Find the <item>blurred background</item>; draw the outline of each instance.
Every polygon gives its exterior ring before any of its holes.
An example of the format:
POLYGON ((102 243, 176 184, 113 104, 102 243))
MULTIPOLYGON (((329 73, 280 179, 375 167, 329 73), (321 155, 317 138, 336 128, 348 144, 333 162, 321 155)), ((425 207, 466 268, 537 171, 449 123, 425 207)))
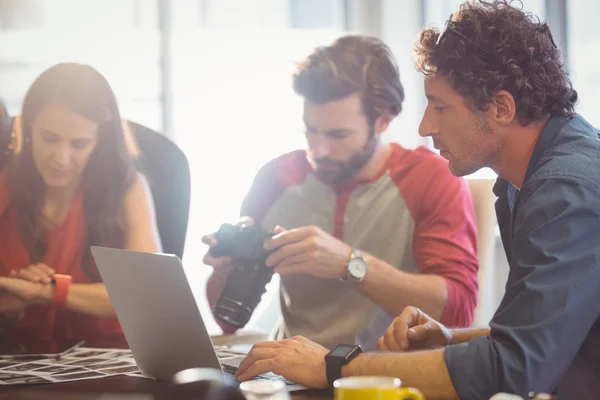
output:
MULTIPOLYGON (((192 174, 192 197, 184 263, 194 282, 198 302, 211 333, 219 333, 205 299, 205 282, 212 269, 201 263, 206 249, 201 243, 201 235, 217 229, 222 222, 235 221, 242 201, 258 168, 273 157, 304 146, 301 101, 291 90, 291 75, 296 64, 314 48, 349 32, 379 36, 390 46, 398 61, 406 96, 404 109, 384 137, 410 148, 430 144, 418 136, 417 128, 425 106, 421 77, 412 66, 412 46, 418 32, 424 25, 443 26, 448 17, 463 2, 456 0, 0 0, 0 94, 12 115, 18 115, 24 94, 37 75, 56 62, 73 61, 91 64, 106 76, 116 93, 123 117, 159 131, 175 142, 187 154, 192 174)), ((600 32, 594 25, 600 18, 600 2, 596 0, 524 0, 524 9, 549 22, 580 97, 578 112, 598 127, 600 119, 593 108, 595 95, 600 91, 600 75, 596 70, 600 32)), ((481 283, 483 304, 478 320, 486 324, 502 295, 507 272, 506 261, 494 223, 483 224, 492 239, 481 267, 487 273, 481 283)), ((277 317, 276 279, 248 327, 265 331, 270 329, 277 317)), ((494 180, 493 172, 483 170, 468 179, 494 180)), ((486 198, 488 217, 493 221, 493 197, 486 198)))

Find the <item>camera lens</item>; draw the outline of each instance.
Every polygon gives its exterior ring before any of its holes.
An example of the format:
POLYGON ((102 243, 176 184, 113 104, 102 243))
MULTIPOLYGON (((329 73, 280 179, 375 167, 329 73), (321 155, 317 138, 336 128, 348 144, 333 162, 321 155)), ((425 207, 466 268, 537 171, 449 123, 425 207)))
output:
POLYGON ((266 266, 265 261, 269 254, 263 247, 265 241, 274 235, 256 226, 245 226, 241 227, 228 224, 224 224, 215 235, 218 244, 211 253, 215 256, 232 256, 233 269, 228 278, 221 294, 216 303, 213 311, 216 319, 236 328, 241 328, 246 325, 259 302, 266 289, 266 285, 272 279, 273 269, 266 266))

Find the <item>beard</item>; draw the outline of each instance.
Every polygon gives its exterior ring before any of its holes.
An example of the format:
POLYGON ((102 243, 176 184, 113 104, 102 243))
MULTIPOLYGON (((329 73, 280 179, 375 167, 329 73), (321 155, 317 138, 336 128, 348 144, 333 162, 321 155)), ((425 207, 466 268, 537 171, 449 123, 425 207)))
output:
POLYGON ((488 122, 480 114, 475 114, 472 121, 465 127, 464 132, 476 132, 477 134, 469 136, 469 140, 463 142, 461 147, 462 151, 460 156, 450 155, 448 158, 450 171, 455 176, 460 177, 472 174, 479 170, 492 164, 496 161, 498 155, 501 151, 502 147, 495 138, 494 134, 488 122))
POLYGON ((373 131, 371 131, 368 139, 363 148, 351 155, 349 159, 345 161, 333 160, 329 158, 313 159, 308 161, 310 161, 320 180, 332 186, 338 186, 347 181, 369 161, 376 149, 377 141, 373 131))

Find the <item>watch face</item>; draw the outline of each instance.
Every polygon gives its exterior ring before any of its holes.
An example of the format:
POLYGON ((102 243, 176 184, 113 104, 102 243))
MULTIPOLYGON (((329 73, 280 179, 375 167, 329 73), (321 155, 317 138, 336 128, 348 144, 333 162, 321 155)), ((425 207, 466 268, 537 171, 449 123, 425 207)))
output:
POLYGON ((344 357, 350 352, 356 348, 356 346, 354 345, 350 345, 340 344, 335 347, 329 354, 334 357, 344 357))
POLYGON ((352 258, 349 263, 348 266, 348 272, 354 277, 360 279, 364 278, 366 274, 367 270, 367 266, 365 261, 361 258, 352 258))

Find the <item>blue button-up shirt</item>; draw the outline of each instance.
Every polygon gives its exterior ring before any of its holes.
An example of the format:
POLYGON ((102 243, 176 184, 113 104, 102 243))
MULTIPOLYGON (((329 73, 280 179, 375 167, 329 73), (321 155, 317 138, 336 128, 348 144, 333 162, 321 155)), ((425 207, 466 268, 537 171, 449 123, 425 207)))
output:
POLYGON ((497 392, 510 392, 526 397, 529 392, 558 392, 560 399, 600 399, 600 141, 597 130, 579 116, 572 118, 552 117, 542 132, 534 149, 521 191, 500 178, 493 189, 497 195, 496 212, 510 269, 504 297, 490 324, 491 335, 445 348, 445 361, 454 386, 461 399, 488 399, 497 392))

